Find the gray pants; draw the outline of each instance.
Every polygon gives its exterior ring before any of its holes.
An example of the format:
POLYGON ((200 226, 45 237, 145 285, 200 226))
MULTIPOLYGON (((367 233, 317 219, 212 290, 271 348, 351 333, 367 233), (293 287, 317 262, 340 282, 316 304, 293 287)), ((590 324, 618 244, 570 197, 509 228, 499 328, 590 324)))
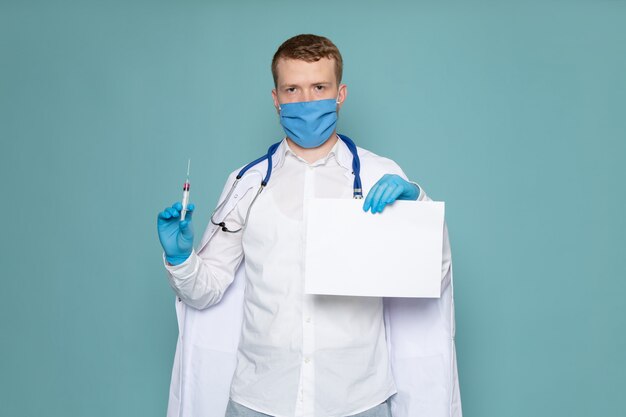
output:
MULTIPOLYGON (((273 417, 266 414, 255 411, 248 408, 229 399, 229 402, 227 406, 225 417, 273 417)), ((387 400, 386 401, 368 410, 351 416, 349 417, 392 417, 390 406, 387 400)))

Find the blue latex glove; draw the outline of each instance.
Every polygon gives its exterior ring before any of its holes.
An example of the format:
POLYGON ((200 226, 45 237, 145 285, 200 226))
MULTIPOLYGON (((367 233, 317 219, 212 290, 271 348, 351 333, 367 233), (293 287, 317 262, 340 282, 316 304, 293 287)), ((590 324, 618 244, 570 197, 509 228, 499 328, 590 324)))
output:
POLYGON ((157 219, 157 226, 159 239, 165 253, 167 262, 173 265, 177 265, 183 263, 189 256, 192 252, 194 235, 191 225, 191 220, 195 206, 192 204, 188 204, 185 221, 180 221, 180 216, 182 209, 182 204, 177 202, 159 213, 157 219))
POLYGON ((371 207, 371 213, 378 213, 382 212, 385 206, 392 203, 396 200, 416 200, 419 196, 420 190, 418 186, 405 180, 398 175, 392 174, 385 174, 369 191, 363 205, 363 209, 366 213, 371 207))

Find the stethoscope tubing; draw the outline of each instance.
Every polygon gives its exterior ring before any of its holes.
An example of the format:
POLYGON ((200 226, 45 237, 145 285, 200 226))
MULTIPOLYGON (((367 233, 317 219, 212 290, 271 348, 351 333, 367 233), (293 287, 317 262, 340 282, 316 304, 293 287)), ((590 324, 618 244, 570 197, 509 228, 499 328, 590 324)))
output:
MULTIPOLYGON (((213 210, 210 219, 211 223, 221 227, 222 231, 232 233, 236 233, 242 230, 246 227, 251 208, 258 197, 270 181, 273 166, 272 162, 272 158, 282 141, 270 145, 266 154, 249 163, 240 170, 229 192, 222 202, 213 210), (213 219, 215 213, 221 209, 230 198, 238 183, 248 170, 267 159, 268 166, 266 173, 257 192, 247 210, 243 225, 239 228, 235 230, 231 230, 226 227, 225 222, 216 223, 213 219)), ((358 199, 362 199, 362 187, 360 175, 360 160, 357 148, 353 141, 348 137, 344 135, 338 134, 338 136, 346 145, 350 151, 353 157, 352 166, 354 176, 353 193, 353 198, 358 199)))

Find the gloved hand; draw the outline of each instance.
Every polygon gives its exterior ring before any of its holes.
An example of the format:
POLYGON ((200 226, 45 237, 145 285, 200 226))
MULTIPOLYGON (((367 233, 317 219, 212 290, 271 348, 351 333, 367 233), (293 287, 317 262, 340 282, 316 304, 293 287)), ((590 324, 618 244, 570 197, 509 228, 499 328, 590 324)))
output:
POLYGON ((180 221, 180 217, 182 209, 182 204, 177 202, 159 213, 157 219, 157 226, 159 239, 165 253, 166 259, 170 264, 175 265, 183 263, 189 256, 192 252, 194 235, 191 225, 192 214, 195 207, 192 203, 188 205, 185 221, 180 221))
POLYGON ((363 209, 366 213, 370 208, 372 213, 382 212, 385 206, 392 203, 396 200, 416 200, 419 196, 420 190, 418 186, 405 180, 398 175, 392 174, 385 174, 369 191, 363 205, 363 209))

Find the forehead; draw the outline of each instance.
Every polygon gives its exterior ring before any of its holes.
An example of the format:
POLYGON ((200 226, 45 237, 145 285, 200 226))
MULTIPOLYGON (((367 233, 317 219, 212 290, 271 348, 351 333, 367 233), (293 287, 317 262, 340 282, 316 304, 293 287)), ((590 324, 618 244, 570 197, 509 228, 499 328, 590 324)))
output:
POLYGON ((332 58, 323 58, 314 62, 307 62, 303 60, 279 58, 276 66, 277 72, 277 85, 301 85, 313 83, 323 82, 336 83, 335 66, 335 60, 332 58))

